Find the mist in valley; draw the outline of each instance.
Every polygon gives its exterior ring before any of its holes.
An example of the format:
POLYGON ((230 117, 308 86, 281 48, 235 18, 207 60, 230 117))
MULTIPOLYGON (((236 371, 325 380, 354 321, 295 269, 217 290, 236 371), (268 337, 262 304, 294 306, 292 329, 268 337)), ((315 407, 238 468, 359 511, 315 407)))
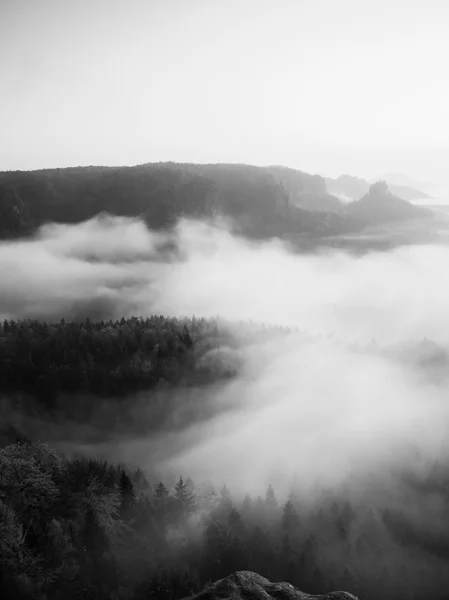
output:
MULTIPOLYGON (((449 248, 443 244, 411 245, 357 255, 329 248, 302 255, 283 241, 255 242, 236 235, 227 221, 182 220, 168 232, 149 231, 141 220, 102 215, 78 225, 46 225, 33 238, 0 243, 0 266, 2 277, 1 320, 90 321, 157 315, 216 319, 221 332, 220 347, 207 351, 202 360, 227 362, 234 376, 198 387, 157 386, 115 402, 83 393, 61 395, 56 405, 67 407, 53 419, 31 408, 32 398, 21 400, 3 393, 1 419, 33 439, 39 438, 68 456, 87 455, 143 470, 154 491, 161 480, 171 489, 181 476, 192 478, 198 490, 227 488, 239 507, 245 496, 262 497, 271 484, 281 507, 293 494, 306 528, 313 535, 316 510, 329 508, 332 498, 349 503, 356 517, 352 535, 361 535, 368 511, 375 511, 385 565, 400 564, 409 569, 408 581, 418 590, 435 572, 440 574, 447 551, 444 530, 447 508, 443 484, 425 484, 437 473, 441 483, 449 455, 448 441, 449 419, 448 393, 449 335, 446 326, 449 248), (425 559, 400 546, 395 518, 429 545, 425 559), (169 417, 156 426, 154 406, 169 405, 169 417), (93 406, 88 421, 77 418, 84 405, 93 406), (413 570, 424 559, 427 572, 413 570)), ((351 557, 351 566, 366 585, 370 585, 363 556, 351 557)), ((320 548, 332 563, 341 551, 328 543, 320 548)), ((178 547, 180 535, 171 530, 170 544, 178 547)), ((184 531, 198 530, 196 520, 184 531)))
POLYGON ((447 600, 449 585, 449 202, 446 58, 448 5, 442 1, 356 0, 185 2, 30 2, 4 2, 0 21, 0 247, 0 597, 9 600, 270 600, 306 598, 364 600, 447 600))
MULTIPOLYGON (((349 473, 398 467, 412 468, 402 450, 412 445, 428 463, 446 454, 446 436, 449 413, 446 400, 448 386, 441 360, 449 345, 446 322, 449 248, 442 245, 411 246, 357 257, 331 250, 301 257, 282 242, 250 242, 233 234, 224 222, 181 221, 170 233, 150 232, 141 221, 102 216, 80 225, 48 225, 31 240, 0 244, 0 262, 3 280, 0 310, 3 319, 106 319, 149 315, 219 317, 234 343, 219 350, 238 365, 238 378, 197 392, 175 389, 180 415, 176 420, 176 444, 171 433, 158 432, 148 436, 128 431, 100 452, 112 458, 130 461, 164 470, 187 473, 196 479, 213 478, 219 484, 226 481, 235 491, 260 493, 274 475, 285 488, 289 477, 299 474, 305 491, 317 484, 343 482, 349 473), (436 371, 431 359, 424 367, 420 362, 421 343, 426 339, 438 344, 436 371), (268 330, 263 342, 245 343, 241 333, 255 324, 268 330), (182 428, 182 407, 192 403, 195 416, 182 428), (281 336, 268 332, 273 325, 289 328, 289 332, 281 336), (412 360, 408 349, 416 347, 412 360)), ((139 408, 145 412, 145 393, 141 393, 132 418, 139 422, 139 408)))

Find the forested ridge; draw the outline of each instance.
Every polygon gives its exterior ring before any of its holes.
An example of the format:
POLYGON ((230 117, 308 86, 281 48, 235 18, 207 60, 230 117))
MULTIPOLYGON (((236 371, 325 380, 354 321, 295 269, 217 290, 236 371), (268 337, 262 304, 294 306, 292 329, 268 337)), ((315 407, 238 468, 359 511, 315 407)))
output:
POLYGON ((200 319, 168 319, 162 316, 156 316, 151 318, 93 322, 89 318, 81 322, 67 322, 63 319, 56 323, 27 320, 20 321, 6 320, 0 326, 0 380, 3 390, 10 392, 23 391, 33 392, 49 405, 58 392, 73 392, 84 391, 106 396, 110 395, 119 396, 143 389, 150 389, 162 380, 174 384, 199 383, 202 379, 209 381, 217 376, 216 372, 207 375, 207 364, 202 365, 201 360, 205 354, 227 339, 225 331, 219 332, 217 322, 200 319))
MULTIPOLYGON (((262 496, 235 497, 225 483, 218 489, 209 482, 194 482, 186 475, 173 480, 150 484, 144 471, 83 456, 69 458, 52 451, 48 446, 23 439, 7 444, 16 433, 10 430, 3 432, 4 443, 0 453, 0 522, 1 590, 4 598, 83 598, 178 599, 199 591, 208 583, 238 570, 252 570, 274 580, 287 581, 308 593, 322 593, 335 589, 349 590, 360 598, 442 599, 447 597, 449 540, 446 534, 419 527, 404 509, 393 511, 374 505, 375 486, 363 496, 350 502, 338 488, 321 491, 319 502, 312 503, 302 500, 300 478, 293 479, 288 497, 277 498, 276 490, 270 484, 262 496)), ((424 495, 438 491, 447 502, 448 470, 435 463, 425 483, 424 495)))
MULTIPOLYGON (((344 174, 335 179, 330 178, 326 178, 326 189, 332 194, 342 194, 354 200, 360 199, 369 192, 370 183, 363 179, 344 174)), ((389 187, 392 193, 401 199, 410 201, 420 199, 429 199, 432 197, 421 190, 405 185, 396 185, 389 182, 389 187)))
MULTIPOLYGON (((310 498, 299 476, 293 474, 287 490, 267 481, 265 490, 234 493, 225 482, 193 481, 187 473, 159 475, 146 465, 117 464, 88 455, 62 454, 41 442, 39 430, 26 432, 13 425, 2 427, 0 458, 0 556, 2 597, 36 599, 179 599, 199 591, 208 583, 238 570, 252 570, 275 581, 287 581, 310 594, 345 588, 362 599, 395 598, 422 600, 446 598, 449 581, 449 536, 442 524, 449 518, 449 466, 444 462, 425 465, 420 475, 413 471, 384 474, 380 479, 367 472, 354 488, 345 484, 323 487, 310 498), (409 500, 407 507, 390 500, 391 488, 403 487, 409 500), (426 521, 417 515, 415 507, 426 508, 426 521)), ((139 416, 143 433, 173 426, 169 418, 180 399, 172 393, 190 386, 196 396, 200 388, 238 375, 239 361, 230 361, 224 349, 235 344, 254 344, 274 336, 307 335, 287 328, 241 323, 231 334, 226 322, 194 318, 176 319, 155 316, 106 322, 82 321, 76 322, 4 321, 0 336, 1 387, 5 398, 17 399, 22 413, 60 424, 72 424, 74 439, 84 423, 90 423, 101 437, 101 426, 113 429, 113 422, 93 417, 101 397, 125 423, 133 404, 133 394, 145 393, 146 405, 154 405, 150 420, 139 416)), ((427 360, 445 360, 439 350, 426 341, 427 360)))
MULTIPOLYGON (((10 171, 0 173, 0 236, 5 239, 28 235, 46 222, 80 223, 104 212, 114 215, 143 218, 151 229, 170 228, 179 218, 213 218, 219 216, 230 218, 236 231, 248 237, 269 238, 301 234, 319 237, 356 232, 377 221, 373 213, 362 208, 348 210, 347 205, 327 192, 325 179, 318 175, 310 175, 299 170, 276 166, 265 167, 237 164, 211 164, 154 163, 128 167, 83 167, 34 171, 10 171)), ((403 200, 403 215, 399 209, 399 218, 427 216, 419 209, 403 200)), ((383 208, 383 219, 388 221, 389 213, 383 208)))
MULTIPOLYGON (((231 378, 238 373, 238 364, 226 350, 294 334, 300 343, 322 339, 299 329, 254 322, 230 323, 223 319, 187 318, 168 318, 161 315, 154 315, 150 317, 94 321, 88 318, 75 321, 44 321, 32 319, 6 319, 0 323, 0 384, 3 391, 9 393, 23 392, 36 396, 49 409, 59 393, 87 392, 106 397, 125 397, 134 392, 152 389, 161 384, 181 387, 210 384, 222 378, 231 378)), ((437 344, 426 339, 419 343, 407 343, 383 346, 372 343, 364 345, 356 343, 353 347, 359 352, 368 351, 413 362, 414 366, 447 366, 449 358, 445 350, 437 344)))

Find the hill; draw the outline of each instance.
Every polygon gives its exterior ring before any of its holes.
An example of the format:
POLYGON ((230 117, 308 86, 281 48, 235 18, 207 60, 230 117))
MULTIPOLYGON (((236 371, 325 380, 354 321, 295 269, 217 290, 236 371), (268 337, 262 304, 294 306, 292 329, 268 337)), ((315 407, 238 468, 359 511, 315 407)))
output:
MULTIPOLYGON (((345 203, 327 192, 328 183, 323 177, 280 166, 260 167, 241 164, 219 164, 151 163, 130 167, 107 167, 95 166, 25 172, 0 172, 0 238, 25 236, 45 222, 78 223, 89 219, 102 212, 121 216, 140 217, 153 229, 170 228, 180 217, 201 218, 224 217, 231 220, 237 233, 252 238, 294 237, 300 235, 318 238, 360 232, 364 227, 385 221, 390 213, 394 220, 409 218, 412 211, 408 203, 389 208, 381 203, 347 207, 345 203), (376 205, 382 212, 381 217, 376 213, 376 205)), ((394 198, 388 194, 387 203, 394 202, 394 198)))
POLYGON ((348 200, 358 200, 369 190, 369 183, 363 179, 344 174, 335 179, 329 178, 325 178, 326 188, 329 193, 343 196, 348 200))
POLYGON ((409 186, 399 185, 395 185, 393 184, 389 186, 393 194, 397 196, 402 199, 410 201, 424 199, 430 199, 433 197, 428 194, 418 189, 409 186))
POLYGON ((23 172, 0 172, 0 186, 3 191, 0 197, 0 207, 8 203, 8 217, 2 220, 0 235, 6 237, 11 230, 16 234, 28 234, 29 222, 36 227, 48 221, 75 223, 87 220, 102 211, 122 216, 141 216, 153 228, 168 227, 181 216, 205 218, 220 215, 232 218, 240 232, 250 236, 271 237, 291 233, 305 232, 318 235, 355 230, 358 225, 349 223, 347 216, 323 213, 303 208, 314 204, 322 212, 327 204, 340 202, 326 194, 324 179, 291 170, 283 170, 280 177, 278 168, 268 169, 248 165, 232 164, 202 165, 190 164, 159 163, 127 167, 84 167, 23 172), (20 227, 15 216, 17 212, 27 214, 26 226, 20 227))
POLYGON ((185 600, 217 600, 221 599, 238 600, 278 600, 282 597, 282 600, 358 600, 352 594, 345 592, 334 592, 326 594, 316 595, 310 595, 302 592, 288 583, 273 583, 261 576, 255 573, 247 571, 241 571, 233 574, 212 584, 201 592, 185 600))
POLYGON ((288 195, 290 202, 297 206, 311 211, 332 212, 341 213, 344 209, 344 205, 341 200, 329 193, 326 187, 326 180, 319 175, 311 175, 298 170, 293 169, 280 166, 270 166, 265 169, 281 184, 288 195))
POLYGON ((421 190, 429 190, 435 186, 431 182, 418 181, 412 178, 400 173, 394 172, 388 172, 381 176, 379 179, 386 181, 388 185, 401 186, 405 186, 410 187, 421 190))
POLYGON ((389 222, 400 221, 430 217, 433 213, 428 209, 416 206, 407 201, 395 196, 389 189, 385 182, 380 181, 370 186, 368 193, 363 196, 360 200, 347 205, 347 210, 348 214, 355 216, 374 225, 389 222))
MULTIPOLYGON (((345 174, 340 176, 336 179, 329 178, 325 178, 326 188, 330 194, 335 194, 338 196, 343 196, 348 200, 357 200, 363 197, 369 191, 370 183, 366 180, 345 174)), ((429 199, 432 197, 418 189, 408 186, 391 184, 387 181, 388 186, 394 195, 404 200, 410 201, 422 199, 429 199)))

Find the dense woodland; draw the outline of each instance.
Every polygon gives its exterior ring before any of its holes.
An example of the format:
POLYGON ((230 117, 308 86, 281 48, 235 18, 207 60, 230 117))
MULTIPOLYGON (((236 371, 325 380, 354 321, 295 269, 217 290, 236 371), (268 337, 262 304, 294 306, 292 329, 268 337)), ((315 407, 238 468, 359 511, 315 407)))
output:
MULTIPOLYGON (((252 570, 274 580, 288 581, 303 590, 316 593, 337 589, 350 590, 361 598, 447 599, 449 544, 448 531, 430 531, 423 523, 415 522, 402 509, 390 510, 376 504, 368 489, 364 497, 348 501, 340 490, 323 490, 314 504, 302 500, 300 479, 294 479, 289 497, 280 499, 271 485, 263 496, 235 498, 225 483, 218 489, 208 482, 194 482, 186 476, 170 483, 166 481, 151 485, 141 469, 133 469, 82 456, 67 459, 41 443, 32 443, 19 437, 19 441, 4 445, 0 451, 0 589, 3 598, 83 598, 178 599, 200 590, 208 583, 238 570, 252 570)), ((421 495, 436 494, 447 503, 448 471, 436 463, 425 482, 411 482, 421 495)), ((2 437, 11 439, 15 432, 7 431, 2 437)))
MULTIPOLYGON (((223 329, 219 331, 217 322, 200 319, 168 319, 161 316, 142 319, 135 318, 117 321, 93 322, 88 319, 81 322, 65 322, 49 323, 33 320, 18 321, 6 320, 0 325, 0 384, 5 392, 29 392, 38 397, 49 407, 60 392, 87 392, 107 396, 122 396, 139 390, 150 389, 162 381, 180 385, 197 384, 210 381, 218 376, 214 365, 210 362, 202 360, 206 353, 231 339, 223 329)), ((224 369, 222 376, 227 376, 224 369)))
MULTIPOLYGON (((117 321, 93 321, 88 318, 84 320, 48 322, 37 320, 4 320, 0 325, 0 386, 5 393, 34 396, 46 409, 52 408, 60 394, 85 393, 108 398, 121 398, 140 391, 158 390, 162 387, 198 387, 238 375, 238 363, 227 350, 284 336, 295 335, 298 341, 305 343, 322 338, 309 335, 306 330, 255 323, 231 324, 222 319, 186 318, 167 318, 162 315, 143 318, 123 318, 117 321)), ((366 351, 413 363, 413 367, 440 368, 446 369, 449 363, 447 352, 434 342, 423 340, 420 344, 410 343, 383 347, 374 343, 365 346, 353 345, 357 352, 366 351)))
MULTIPOLYGON (((382 598, 439 600, 447 597, 449 582, 449 531, 440 525, 449 519, 449 464, 426 465, 425 476, 398 472, 382 481, 368 475, 362 485, 319 490, 312 500, 304 493, 300 477, 292 475, 289 493, 268 484, 262 495, 235 495, 225 482, 192 481, 187 473, 162 478, 131 465, 117 465, 89 456, 63 456, 43 443, 12 426, 3 428, 0 438, 0 596, 7 598, 47 599, 178 599, 202 589, 208 583, 236 570, 249 569, 274 580, 285 580, 312 594, 342 588, 357 594, 361 600, 382 598), (409 499, 406 507, 388 498, 391 484, 409 499)), ((149 421, 143 421, 144 430, 166 426, 171 410, 170 389, 192 387, 195 391, 221 378, 233 378, 239 368, 218 351, 234 342, 225 325, 216 320, 149 318, 106 322, 48 323, 36 321, 4 321, 0 334, 0 385, 9 398, 22 399, 22 410, 70 419, 74 428, 91 420, 96 405, 104 398, 125 418, 133 393, 146 393, 147 402, 157 405, 149 421), (164 402, 159 403, 161 387, 165 391, 164 402)), ((243 342, 252 343, 265 336, 292 334, 284 328, 240 327, 243 342)))
POLYGON ((327 192, 325 179, 318 175, 312 175, 284 167, 260 167, 228 164, 206 165, 167 163, 158 163, 129 167, 84 167, 23 172, 0 172, 0 238, 9 238, 28 235, 40 225, 47 222, 79 223, 103 212, 117 215, 143 218, 150 227, 156 229, 171 227, 180 217, 209 218, 219 215, 232 218, 236 231, 246 236, 258 238, 269 238, 305 234, 315 237, 336 235, 359 231, 368 225, 394 220, 428 216, 427 212, 391 195, 383 199, 381 210, 372 210, 372 204, 377 205, 379 198, 366 195, 361 201, 347 205, 327 192))

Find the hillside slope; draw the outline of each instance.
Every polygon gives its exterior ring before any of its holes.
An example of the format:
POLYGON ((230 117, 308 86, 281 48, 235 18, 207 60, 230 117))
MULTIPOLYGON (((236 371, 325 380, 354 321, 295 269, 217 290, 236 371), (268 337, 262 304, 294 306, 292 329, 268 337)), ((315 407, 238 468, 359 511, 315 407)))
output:
MULTIPOLYGON (((329 194, 335 194, 338 196, 344 196, 348 199, 355 200, 361 199, 364 195, 368 193, 370 187, 370 183, 364 179, 344 174, 335 179, 329 178, 325 178, 326 189, 329 194)), ((395 196, 408 201, 430 199, 431 197, 426 193, 410 186, 392 184, 387 181, 388 187, 395 196)))
POLYGON ((326 188, 326 180, 319 175, 311 175, 298 170, 293 169, 280 166, 272 166, 265 168, 282 186, 288 195, 290 202, 299 207, 313 211, 341 213, 344 209, 344 205, 342 201, 330 194, 326 188))
POLYGON ((405 186, 417 189, 429 191, 435 186, 431 182, 427 181, 415 180, 415 179, 401 173, 393 172, 389 172, 384 174, 377 179, 385 180, 388 185, 401 186, 405 186))
POLYGON ((74 223, 86 220, 101 212, 106 212, 122 216, 140 216, 153 228, 168 227, 181 216, 204 218, 220 215, 232 218, 238 230, 245 235, 266 237, 305 232, 312 235, 326 235, 357 230, 361 224, 353 222, 344 215, 337 215, 334 208, 342 203, 326 194, 324 179, 288 169, 283 170, 279 178, 279 168, 266 168, 236 164, 215 164, 206 165, 171 163, 159 163, 127 167, 85 167, 24 172, 0 172, 0 184, 8 195, 27 211, 34 226, 50 221, 74 223))
POLYGON ((279 166, 261 167, 239 164, 210 164, 154 163, 130 167, 83 167, 25 172, 0 172, 0 238, 28 235, 33 229, 46 222, 78 223, 89 219, 102 212, 122 216, 143 218, 152 229, 169 228, 181 217, 205 219, 220 216, 230 219, 237 233, 252 238, 293 237, 300 234, 314 238, 356 233, 367 226, 390 220, 394 221, 424 216, 411 205, 388 193, 382 201, 371 202, 371 195, 349 206, 326 191, 326 181, 320 175, 310 175, 297 170, 279 166))
POLYGON ((401 221, 430 217, 434 214, 428 209, 416 206, 407 201, 395 196, 389 189, 385 182, 378 182, 370 186, 368 193, 363 196, 360 200, 348 204, 346 208, 348 214, 374 225, 390 222, 401 221))
POLYGON ((340 591, 319 595, 310 595, 302 592, 288 583, 273 583, 258 574, 248 571, 240 571, 231 575, 212 584, 201 592, 185 600, 272 600, 310 600, 314 599, 319 600, 357 600, 356 597, 349 593, 340 591))

